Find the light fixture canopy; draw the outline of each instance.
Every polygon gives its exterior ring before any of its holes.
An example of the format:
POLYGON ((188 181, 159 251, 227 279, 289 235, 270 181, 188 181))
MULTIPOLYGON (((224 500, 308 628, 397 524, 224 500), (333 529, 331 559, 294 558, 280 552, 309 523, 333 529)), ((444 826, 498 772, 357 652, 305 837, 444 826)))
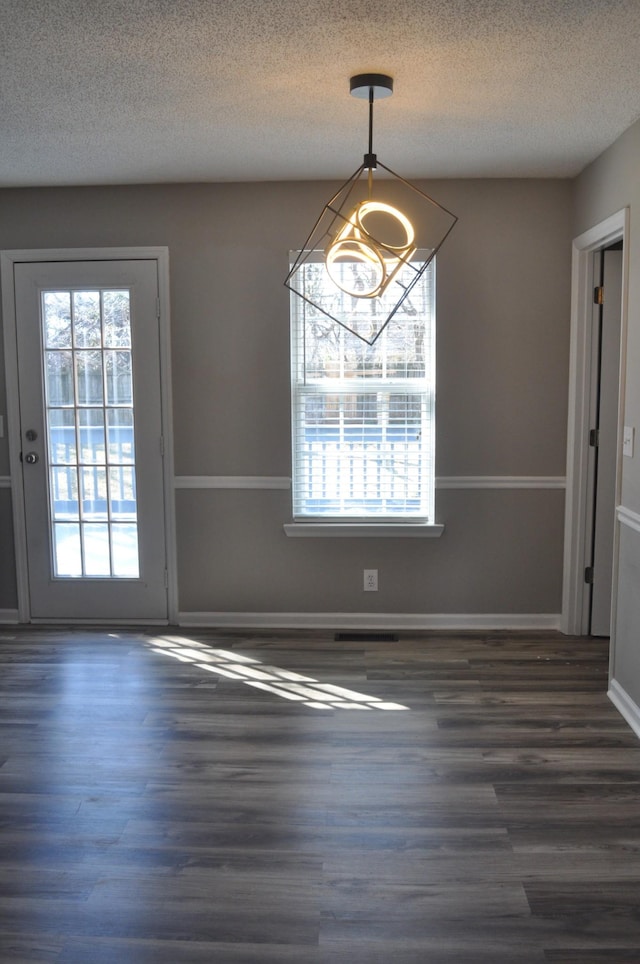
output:
POLYGON ((353 96, 364 99, 370 99, 371 90, 373 90, 373 99, 380 99, 391 96, 393 92, 393 78, 389 75, 377 73, 364 73, 355 75, 350 78, 350 92, 353 96))
POLYGON ((402 306, 410 307, 409 295, 457 221, 457 217, 418 188, 383 164, 373 151, 373 108, 374 100, 390 96, 393 91, 393 79, 385 74, 366 73, 350 78, 350 94, 369 101, 369 143, 363 162, 326 204, 298 254, 284 284, 318 312, 328 317, 371 346, 402 306), (305 266, 316 263, 319 269, 310 273, 305 266), (374 172, 384 172, 376 179, 374 196, 374 172))

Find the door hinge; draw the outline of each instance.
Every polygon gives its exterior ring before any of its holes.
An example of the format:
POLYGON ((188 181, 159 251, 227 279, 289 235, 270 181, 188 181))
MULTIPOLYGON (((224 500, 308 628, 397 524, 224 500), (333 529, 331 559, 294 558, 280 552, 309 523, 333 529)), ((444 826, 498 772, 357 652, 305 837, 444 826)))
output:
POLYGON ((164 583, 165 589, 168 589, 169 585, 168 569, 165 569, 164 574, 164 583))
POLYGON ((156 300, 156 315, 157 319, 160 319, 161 315, 161 307, 160 300, 158 297, 156 300))
POLYGON ((592 585, 594 580, 594 571, 592 566, 590 566, 585 568, 584 575, 584 580, 587 585, 592 585))
POLYGON ((589 446, 596 448, 599 446, 599 429, 591 429, 589 433, 589 446))
POLYGON ((604 286, 601 285, 594 288, 594 304, 599 305, 604 305, 604 286))
POLYGON ((159 440, 159 448, 161 457, 164 458, 165 452, 164 437, 160 435, 159 440))

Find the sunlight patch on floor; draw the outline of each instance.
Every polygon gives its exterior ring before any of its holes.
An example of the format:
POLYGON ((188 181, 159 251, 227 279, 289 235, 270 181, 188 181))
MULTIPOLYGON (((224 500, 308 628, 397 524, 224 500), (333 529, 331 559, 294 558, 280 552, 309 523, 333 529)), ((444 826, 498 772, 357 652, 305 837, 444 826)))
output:
POLYGON ((392 711, 408 710, 407 706, 383 700, 336 685, 322 683, 310 677, 277 667, 263 664, 260 660, 223 649, 214 648, 204 643, 178 637, 160 636, 149 640, 148 647, 155 653, 170 656, 184 663, 192 663, 200 669, 227 678, 243 682, 248 685, 315 709, 379 710, 392 711))

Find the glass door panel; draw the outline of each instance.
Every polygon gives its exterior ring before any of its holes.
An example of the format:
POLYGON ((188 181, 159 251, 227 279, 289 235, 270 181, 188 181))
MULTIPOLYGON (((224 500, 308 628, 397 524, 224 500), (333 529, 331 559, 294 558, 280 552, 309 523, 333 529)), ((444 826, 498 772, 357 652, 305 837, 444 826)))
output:
POLYGON ((54 578, 135 578, 139 576, 133 398, 133 371, 131 353, 130 295, 127 290, 95 290, 42 291, 43 340, 45 348, 45 395, 49 486, 54 578))

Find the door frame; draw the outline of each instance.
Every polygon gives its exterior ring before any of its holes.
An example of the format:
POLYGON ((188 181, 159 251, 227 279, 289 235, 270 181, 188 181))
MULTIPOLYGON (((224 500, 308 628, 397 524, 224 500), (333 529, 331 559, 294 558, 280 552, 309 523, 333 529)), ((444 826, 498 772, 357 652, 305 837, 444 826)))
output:
MULTIPOLYGON (((618 402, 615 500, 618 508, 621 494, 621 443, 624 408, 627 337, 629 255, 629 208, 626 207, 597 224, 573 240, 572 255, 571 314, 567 444, 566 492, 562 611, 560 629, 564 634, 583 635, 588 632, 589 610, 589 597, 584 580, 587 541, 591 530, 590 500, 593 495, 593 467, 588 444, 593 405, 593 365, 597 347, 592 337, 593 292, 595 285, 593 262, 595 253, 618 241, 623 241, 620 360, 618 402)), ((615 608, 618 567, 619 524, 616 520, 614 538, 612 612, 615 608)), ((611 651, 614 643, 615 620, 612 620, 611 651)))
MULTIPOLYGON (((23 468, 20 456, 22 446, 20 417, 14 273, 14 264, 19 263, 93 261, 152 260, 156 262, 158 274, 158 298, 161 395, 161 414, 164 445, 163 471, 167 569, 167 591, 168 623, 177 623, 178 605, 176 547, 171 363, 170 344, 169 254, 168 247, 115 247, 111 248, 86 248, 7 250, 0 252, 0 269, 7 397, 7 430, 9 449, 19 623, 31 622, 23 481, 23 468)), ((76 620, 69 618, 64 623, 117 623, 117 620, 76 620)), ((149 620, 125 620, 127 624, 150 624, 149 620)), ((61 620, 46 620, 53 623, 61 620)))

